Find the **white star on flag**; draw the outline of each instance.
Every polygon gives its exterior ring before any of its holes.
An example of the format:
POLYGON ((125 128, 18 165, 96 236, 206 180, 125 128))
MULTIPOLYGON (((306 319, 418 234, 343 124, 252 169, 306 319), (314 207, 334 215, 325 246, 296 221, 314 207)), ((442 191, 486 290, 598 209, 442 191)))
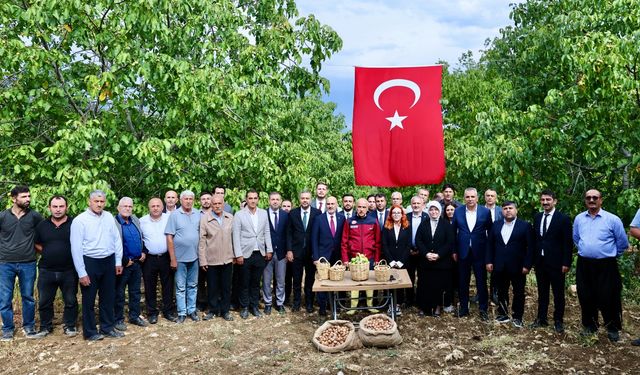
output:
POLYGON ((391 123, 389 131, 391 131, 394 127, 398 127, 402 129, 404 129, 402 123, 403 120, 407 118, 407 116, 399 116, 399 115, 396 109, 394 116, 392 117, 387 117, 386 119, 391 123))

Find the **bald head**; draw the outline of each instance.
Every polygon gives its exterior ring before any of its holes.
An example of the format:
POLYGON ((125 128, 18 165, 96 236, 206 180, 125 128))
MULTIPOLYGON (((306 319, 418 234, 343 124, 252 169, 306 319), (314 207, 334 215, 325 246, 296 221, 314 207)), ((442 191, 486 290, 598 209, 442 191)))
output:
POLYGON ((160 198, 154 197, 149 200, 148 205, 149 213, 150 217, 154 219, 159 219, 157 218, 161 217, 164 206, 162 201, 160 198))
POLYGON ((366 217, 368 210, 368 203, 367 199, 363 198, 359 198, 356 203, 356 212, 357 216, 362 218, 366 217))
POLYGON ((333 214, 337 211, 338 203, 337 198, 331 196, 326 199, 326 210, 329 214, 333 214))

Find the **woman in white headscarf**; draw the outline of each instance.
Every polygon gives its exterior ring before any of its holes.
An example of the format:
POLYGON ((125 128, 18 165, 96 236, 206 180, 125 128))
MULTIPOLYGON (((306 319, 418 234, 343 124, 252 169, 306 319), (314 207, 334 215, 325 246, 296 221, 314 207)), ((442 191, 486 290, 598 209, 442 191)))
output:
POLYGON ((418 268, 418 305, 424 315, 439 316, 443 302, 444 294, 450 286, 453 262, 451 257, 455 240, 453 228, 446 218, 441 217, 442 207, 438 201, 429 201, 426 206, 429 218, 421 223, 416 234, 416 246, 418 250, 420 262, 418 268))

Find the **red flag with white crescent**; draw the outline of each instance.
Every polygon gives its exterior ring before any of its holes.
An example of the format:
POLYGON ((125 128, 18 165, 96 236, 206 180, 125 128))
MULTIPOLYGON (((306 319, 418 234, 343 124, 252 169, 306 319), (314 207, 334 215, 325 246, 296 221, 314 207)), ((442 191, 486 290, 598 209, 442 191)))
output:
POLYGON ((374 68, 355 67, 355 80, 353 122, 353 154, 355 181, 357 185, 390 187, 440 183, 445 175, 444 143, 440 100, 442 92, 442 66, 430 66, 426 67, 374 68))

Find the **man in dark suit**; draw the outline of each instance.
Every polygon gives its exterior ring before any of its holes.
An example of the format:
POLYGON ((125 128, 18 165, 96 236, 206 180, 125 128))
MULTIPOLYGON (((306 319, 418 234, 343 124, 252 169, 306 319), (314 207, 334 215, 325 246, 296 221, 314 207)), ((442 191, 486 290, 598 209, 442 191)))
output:
POLYGON ((375 205, 376 209, 374 212, 380 229, 381 231, 383 227, 388 215, 386 196, 383 194, 379 193, 375 195, 375 205))
POLYGON ((407 213, 407 218, 411 232, 411 245, 408 260, 405 266, 412 284, 412 288, 407 288, 405 304, 407 307, 414 305, 416 301, 415 292, 416 287, 415 282, 416 273, 419 262, 419 252, 416 243, 416 236, 418 228, 422 222, 428 218, 428 214, 424 210, 426 201, 425 203, 421 196, 416 195, 411 198, 411 212, 407 213))
POLYGON ((454 249, 454 260, 458 262, 459 276, 459 290, 460 308, 458 312, 459 318, 468 315, 469 289, 471 270, 474 272, 479 300, 480 317, 484 321, 488 321, 488 298, 485 263, 487 240, 487 234, 492 225, 490 213, 488 209, 477 204, 478 198, 477 189, 468 187, 464 192, 465 206, 456 208, 452 222, 456 236, 456 245, 454 249))
POLYGON ((285 312, 284 306, 285 292, 285 278, 287 261, 286 256, 286 232, 288 225, 288 213, 280 208, 282 200, 280 192, 271 192, 269 195, 269 206, 268 213, 271 236, 271 240, 273 251, 273 257, 267 264, 263 273, 263 296, 265 305, 264 312, 267 316, 271 313, 272 307, 272 290, 275 288, 276 300, 276 310, 281 314, 285 312), (274 284, 272 289, 272 280, 274 284))
MULTIPOLYGON (((502 212, 502 208, 497 204, 497 194, 496 190, 491 189, 487 189, 484 194, 485 207, 490 210, 491 215, 492 219, 492 223, 503 220, 502 212)), ((489 284, 490 299, 497 305, 498 304, 497 287, 493 278, 493 274, 491 274, 489 284)))
POLYGON ((547 317, 549 302, 549 289, 552 288, 554 297, 554 330, 559 333, 564 332, 563 319, 565 307, 565 275, 569 271, 572 261, 572 254, 573 248, 571 219, 566 215, 556 210, 557 199, 553 191, 543 190, 540 196, 540 201, 544 211, 536 214, 534 220, 535 254, 534 252, 536 278, 538 291, 538 307, 537 318, 531 326, 534 328, 548 326, 547 317))
POLYGON ((532 229, 530 224, 523 220, 517 220, 517 208, 515 202, 505 201, 502 205, 502 212, 504 220, 495 222, 489 233, 486 260, 486 270, 492 272, 498 289, 498 315, 496 319, 497 323, 505 323, 510 321, 508 314, 509 299, 508 294, 510 284, 513 288, 512 319, 513 325, 517 328, 523 328, 522 318, 524 312, 526 276, 532 267, 533 259, 533 248, 532 229))
MULTIPOLYGON (((311 235, 311 246, 313 263, 317 264, 318 260, 322 257, 326 258, 332 264, 341 258, 341 240, 345 219, 343 215, 337 212, 338 203, 335 197, 331 196, 326 199, 326 213, 319 215, 313 223, 311 235)), ((326 317, 327 293, 318 293, 319 315, 326 317)))
POLYGON ((313 312, 313 295, 312 288, 315 276, 315 267, 312 261, 311 254, 311 230, 316 217, 322 213, 319 210, 310 206, 311 197, 311 193, 307 191, 302 191, 299 196, 300 206, 291 210, 289 214, 289 222, 286 245, 288 250, 286 256, 288 261, 292 262, 293 284, 292 282, 293 294, 293 298, 292 311, 299 311, 301 303, 301 294, 303 271, 305 276, 304 284, 306 311, 309 313, 313 312))

